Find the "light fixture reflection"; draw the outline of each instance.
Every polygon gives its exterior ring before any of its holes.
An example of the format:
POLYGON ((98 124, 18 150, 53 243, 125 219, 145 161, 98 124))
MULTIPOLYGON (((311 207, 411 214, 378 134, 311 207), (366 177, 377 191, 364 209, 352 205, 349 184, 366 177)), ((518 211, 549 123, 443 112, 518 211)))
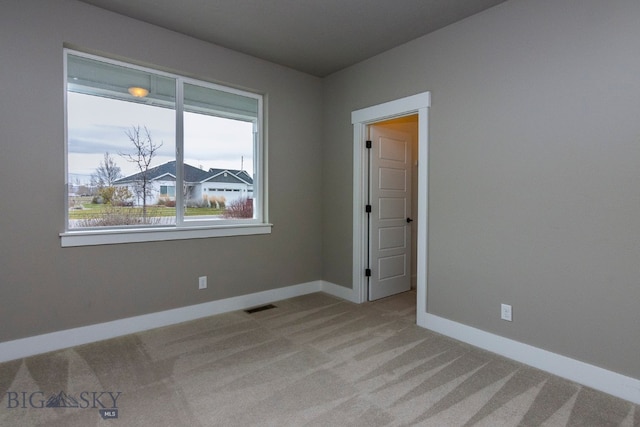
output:
POLYGON ((128 92, 135 97, 142 98, 148 95, 150 91, 146 89, 141 87, 128 87, 128 92))

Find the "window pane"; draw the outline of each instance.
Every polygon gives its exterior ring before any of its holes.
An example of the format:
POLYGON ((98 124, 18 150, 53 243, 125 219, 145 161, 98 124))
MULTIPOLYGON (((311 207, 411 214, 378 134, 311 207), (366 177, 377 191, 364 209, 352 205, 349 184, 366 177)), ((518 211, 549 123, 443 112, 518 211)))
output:
MULTIPOLYGON (((240 234, 247 234, 245 224, 260 225, 266 215, 262 210, 260 169, 261 143, 259 139, 263 99, 258 95, 107 59, 65 50, 65 62, 67 73, 67 195, 69 208, 67 230, 75 231, 111 228, 128 229, 134 234, 139 227, 165 227, 165 230, 205 225, 212 227, 224 226, 224 235, 229 235, 229 223, 244 226, 240 234)), ((81 235, 71 232, 69 237, 81 235)), ((86 233, 97 236, 103 233, 86 233)))
POLYGON ((175 224, 175 193, 161 196, 161 186, 175 187, 175 79, 139 70, 68 54, 67 65, 67 121, 68 143, 67 151, 68 179, 69 228, 141 226, 175 224), (128 92, 134 86, 149 91, 145 96, 137 97, 128 92))
POLYGON ((184 84, 184 179, 185 221, 220 220, 235 220, 252 219, 257 217, 255 206, 259 196, 254 187, 256 138, 255 138, 258 119, 258 103, 257 99, 192 84, 184 84))

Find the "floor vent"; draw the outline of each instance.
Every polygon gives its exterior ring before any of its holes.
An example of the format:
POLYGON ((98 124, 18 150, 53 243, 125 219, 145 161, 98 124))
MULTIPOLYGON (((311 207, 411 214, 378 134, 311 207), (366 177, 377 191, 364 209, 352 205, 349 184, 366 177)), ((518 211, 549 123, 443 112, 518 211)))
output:
POLYGON ((245 310, 246 313, 251 314, 271 309, 276 308, 276 306, 272 304, 268 304, 266 305, 257 307, 245 310))

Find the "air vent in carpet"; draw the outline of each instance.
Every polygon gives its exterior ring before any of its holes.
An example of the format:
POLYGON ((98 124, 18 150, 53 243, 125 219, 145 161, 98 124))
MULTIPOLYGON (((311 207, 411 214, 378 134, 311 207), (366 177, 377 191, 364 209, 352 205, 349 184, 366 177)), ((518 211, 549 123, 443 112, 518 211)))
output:
POLYGON ((272 304, 268 304, 266 305, 257 307, 245 310, 246 313, 251 314, 271 309, 276 308, 276 306, 272 304))

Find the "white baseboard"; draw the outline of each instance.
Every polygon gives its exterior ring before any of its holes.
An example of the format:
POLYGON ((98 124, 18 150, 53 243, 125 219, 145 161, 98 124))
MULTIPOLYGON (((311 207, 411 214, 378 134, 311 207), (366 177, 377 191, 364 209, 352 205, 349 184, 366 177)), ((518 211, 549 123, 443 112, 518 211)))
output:
POLYGON ((232 311, 244 309, 306 294, 323 291, 341 298, 351 290, 322 281, 314 281, 301 284, 215 301, 148 314, 65 330, 0 343, 0 362, 12 360, 125 335, 232 311))
MULTIPOLYGON (((351 302, 358 302, 353 290, 328 282, 319 280, 271 290, 159 312, 25 338, 0 343, 0 362, 12 360, 152 329, 214 315, 248 308, 315 292, 323 292, 351 302)), ((605 369, 490 333, 440 317, 427 313, 417 319, 420 326, 475 346, 484 349, 629 401, 640 405, 640 380, 622 375, 605 369)))
POLYGON ((423 323, 418 325, 433 331, 520 362, 603 392, 632 402, 640 405, 640 380, 626 376, 592 365, 497 335, 427 313, 423 323))
POLYGON ((321 290, 324 292, 347 301, 358 303, 358 299, 353 289, 344 287, 325 281, 321 281, 321 290))

